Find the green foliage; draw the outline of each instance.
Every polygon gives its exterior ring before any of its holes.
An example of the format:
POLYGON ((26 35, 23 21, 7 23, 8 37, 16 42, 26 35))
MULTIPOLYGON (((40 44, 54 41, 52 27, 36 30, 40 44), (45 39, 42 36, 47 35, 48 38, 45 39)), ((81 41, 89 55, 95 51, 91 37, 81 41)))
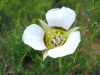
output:
POLYGON ((100 23, 100 2, 99 0, 4 0, 0 0, 0 75, 6 75, 10 74, 15 75, 42 75, 40 74, 47 75, 59 75, 59 66, 58 61, 57 59, 53 59, 49 57, 47 57, 45 61, 42 61, 42 52, 34 50, 30 47, 29 46, 24 44, 22 40, 22 35, 24 31, 25 28, 32 23, 40 24, 39 21, 39 19, 45 19, 45 14, 48 10, 53 8, 65 6, 71 8, 76 11, 77 16, 73 26, 76 27, 76 26, 81 28, 79 29, 82 35, 84 35, 86 31, 87 26, 87 22, 89 17, 91 13, 91 10, 94 6, 94 13, 93 13, 89 28, 87 37, 83 39, 83 46, 79 49, 78 47, 77 50, 74 54, 66 56, 62 58, 62 75, 99 75, 100 73, 99 71, 100 67, 100 23), (88 11, 88 15, 86 9, 90 9, 88 11), (93 5, 92 2, 92 1, 93 1, 93 5))
POLYGON ((93 4, 94 8, 97 0, 92 0, 93 4))
POLYGON ((88 15, 89 17, 92 11, 91 9, 86 9, 88 15))

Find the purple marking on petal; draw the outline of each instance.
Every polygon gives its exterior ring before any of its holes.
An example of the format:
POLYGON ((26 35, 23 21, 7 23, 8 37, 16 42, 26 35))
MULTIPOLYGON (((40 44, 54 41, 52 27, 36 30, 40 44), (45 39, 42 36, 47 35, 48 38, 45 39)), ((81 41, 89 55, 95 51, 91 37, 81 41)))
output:
POLYGON ((60 29, 64 31, 68 31, 62 27, 53 26, 50 28, 55 29, 60 29))
POLYGON ((46 42, 45 38, 46 40, 46 32, 44 35, 44 38, 43 38, 45 46, 47 46, 46 42))

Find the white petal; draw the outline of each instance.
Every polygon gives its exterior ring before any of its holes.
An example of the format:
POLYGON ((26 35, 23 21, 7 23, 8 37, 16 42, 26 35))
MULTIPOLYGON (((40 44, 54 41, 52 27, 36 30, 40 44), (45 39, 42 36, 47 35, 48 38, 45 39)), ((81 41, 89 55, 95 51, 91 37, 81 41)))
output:
POLYGON ((44 36, 44 32, 45 33, 42 28, 35 24, 32 24, 28 26, 25 30, 23 34, 22 39, 24 42, 26 44, 32 47, 33 49, 38 50, 42 50, 46 49, 46 47, 43 40, 44 36))
POLYGON ((80 36, 80 32, 78 31, 74 31, 76 32, 71 33, 65 43, 65 44, 59 47, 52 49, 48 51, 48 55, 53 58, 61 57, 74 53, 76 49, 77 48, 80 41, 81 41, 80 36))
POLYGON ((46 17, 47 21, 50 26, 59 26, 64 28, 68 30, 70 26, 71 26, 74 21, 76 16, 75 12, 71 9, 70 8, 62 7, 61 9, 59 8, 52 9, 50 10, 46 13, 46 17))

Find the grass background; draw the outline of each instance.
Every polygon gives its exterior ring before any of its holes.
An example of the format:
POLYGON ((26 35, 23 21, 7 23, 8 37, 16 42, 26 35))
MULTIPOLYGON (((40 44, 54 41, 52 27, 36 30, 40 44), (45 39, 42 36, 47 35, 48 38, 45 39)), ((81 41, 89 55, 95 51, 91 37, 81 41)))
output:
MULTIPOLYGON (((59 66, 58 59, 53 59, 49 57, 47 57, 45 61, 42 61, 42 52, 34 50, 30 47, 29 46, 24 44, 22 40, 22 35, 24 31, 25 28, 29 25, 33 23, 39 24, 39 23, 38 19, 43 18, 44 20, 44 16, 41 16, 45 13, 44 12, 46 13, 49 10, 53 8, 60 8, 63 6, 69 7, 70 8, 76 11, 77 16, 75 21, 72 27, 79 26, 80 28, 81 35, 84 36, 85 32, 86 32, 87 24, 89 16, 88 17, 87 9, 91 9, 93 8, 93 4, 92 0, 0 0, 0 75, 59 75, 59 66)), ((84 40, 82 47, 78 50, 78 48, 75 53, 71 55, 66 56, 62 58, 62 75, 100 75, 100 31, 100 1, 98 0, 97 1, 95 5, 94 13, 93 13, 88 34, 84 40)))

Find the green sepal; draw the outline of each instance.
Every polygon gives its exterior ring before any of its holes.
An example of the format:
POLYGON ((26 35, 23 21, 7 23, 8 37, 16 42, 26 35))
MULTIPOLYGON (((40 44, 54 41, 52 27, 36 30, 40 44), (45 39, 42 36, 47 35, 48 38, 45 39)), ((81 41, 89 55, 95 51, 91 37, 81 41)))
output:
POLYGON ((75 27, 73 28, 66 32, 66 34, 62 37, 66 38, 73 32, 79 29, 79 27, 75 27))
POLYGON ((43 54, 43 62, 48 55, 48 53, 49 49, 46 49, 43 54))
POLYGON ((52 34, 53 33, 52 30, 47 23, 46 23, 42 20, 39 19, 40 22, 44 30, 47 34, 52 34))

